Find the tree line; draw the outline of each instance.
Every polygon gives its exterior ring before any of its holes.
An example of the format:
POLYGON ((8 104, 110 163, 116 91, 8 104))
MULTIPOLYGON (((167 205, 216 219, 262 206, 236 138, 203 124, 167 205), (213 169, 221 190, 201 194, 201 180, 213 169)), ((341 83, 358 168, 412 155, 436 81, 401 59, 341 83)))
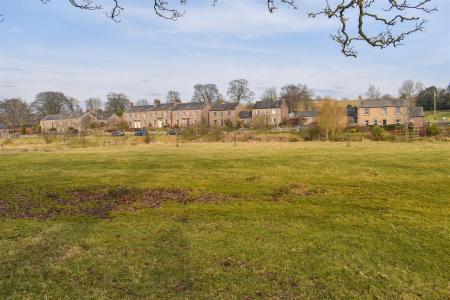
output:
MULTIPOLYGON (((78 99, 68 96, 61 92, 49 91, 38 93, 33 101, 29 104, 21 98, 13 98, 0 101, 0 122, 9 124, 14 128, 23 124, 36 123, 42 116, 57 114, 77 114, 83 111, 82 104, 78 99)), ((228 101, 250 105, 255 99, 255 95, 249 86, 249 82, 245 79, 236 79, 229 82, 226 93, 227 99, 221 94, 216 84, 210 83, 194 85, 194 89, 191 101, 196 102, 208 102, 214 105, 224 103, 228 101)), ((265 90, 262 95, 260 100, 269 101, 285 100, 288 105, 290 112, 295 110, 296 106, 301 106, 306 110, 310 110, 313 96, 313 91, 303 84, 287 84, 281 88, 279 95, 276 88, 272 87, 265 90)), ((97 114, 110 114, 114 113, 121 116, 126 109, 134 105, 150 105, 148 99, 140 99, 133 103, 128 96, 123 93, 118 93, 112 92, 107 94, 105 103, 99 98, 92 97, 85 100, 84 103, 85 109, 97 114)), ((165 98, 167 103, 173 103, 181 99, 180 92, 173 90, 169 90, 165 98)))

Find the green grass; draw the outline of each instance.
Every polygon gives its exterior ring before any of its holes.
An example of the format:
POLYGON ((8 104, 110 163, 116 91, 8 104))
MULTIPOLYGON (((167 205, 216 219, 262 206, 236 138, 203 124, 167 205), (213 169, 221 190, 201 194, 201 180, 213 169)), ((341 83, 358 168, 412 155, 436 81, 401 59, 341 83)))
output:
MULTIPOLYGON (((441 120, 445 120, 443 119, 450 121, 450 111, 437 111, 436 115, 436 119, 437 121, 441 120)), ((428 121, 434 121, 434 112, 432 111, 427 111, 429 112, 425 112, 425 120, 428 121)))
POLYGON ((183 144, 178 148, 171 144, 126 146, 27 152, 18 151, 0 151, 0 299, 37 298, 44 299, 73 298, 228 299, 350 298, 431 299, 448 299, 450 295, 448 286, 450 270, 450 143, 354 143, 350 149, 343 143, 246 143, 234 147, 231 143, 183 144), (139 191, 159 189, 190 189, 191 195, 225 195, 232 199, 215 203, 194 201, 184 204, 177 201, 165 201, 160 208, 144 208, 131 211, 122 206, 111 209, 107 218, 88 213, 85 207, 99 204, 87 201, 56 206, 57 200, 71 190, 100 189, 139 191), (32 215, 24 219, 13 207, 31 207, 32 215), (52 217, 40 217, 39 211, 53 211, 52 217))

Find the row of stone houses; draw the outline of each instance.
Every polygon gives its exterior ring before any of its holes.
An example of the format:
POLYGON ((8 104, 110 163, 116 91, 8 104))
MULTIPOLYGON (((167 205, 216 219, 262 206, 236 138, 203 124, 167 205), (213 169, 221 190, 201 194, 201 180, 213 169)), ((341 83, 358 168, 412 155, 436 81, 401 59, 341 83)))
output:
POLYGON ((121 118, 115 114, 111 114, 107 115, 103 114, 100 115, 94 114, 88 111, 88 112, 72 114, 62 114, 48 115, 44 117, 40 120, 40 126, 42 132, 49 132, 54 131, 58 133, 64 133, 70 130, 75 130, 79 132, 85 131, 90 128, 91 128, 93 124, 97 124, 100 127, 111 127, 121 122, 121 118))
POLYGON ((251 110, 246 110, 240 103, 226 103, 214 105, 207 103, 194 102, 182 103, 179 101, 172 103, 161 104, 159 100, 155 100, 153 105, 135 106, 131 107, 124 112, 123 118, 128 124, 129 128, 137 129, 142 128, 184 127, 188 127, 197 124, 202 124, 212 126, 221 126, 242 124, 248 126, 258 118, 264 117, 266 124, 273 125, 280 124, 288 119, 288 106, 282 101, 273 102, 267 101, 257 101, 254 105, 251 110))
MULTIPOLYGON (((258 101, 249 109, 245 109, 243 105, 238 103, 226 103, 214 105, 207 103, 193 102, 183 103, 179 100, 172 103, 161 103, 156 99, 152 105, 136 106, 128 108, 120 119, 116 114, 107 116, 103 115, 98 116, 89 112, 71 115, 49 115, 43 118, 40 123, 42 131, 55 131, 62 133, 70 129, 75 129, 79 131, 83 131, 91 127, 93 123, 109 125, 124 121, 131 129, 177 127, 187 127, 198 124, 223 127, 229 125, 235 126, 239 125, 249 127, 262 122, 266 125, 273 126, 295 120, 297 124, 309 125, 317 122, 319 111, 315 110, 298 112, 289 114, 287 104, 283 101, 258 101)), ((374 126, 399 125, 405 123, 405 107, 399 106, 397 100, 364 100, 355 108, 348 108, 346 112, 347 124, 363 126, 376 125, 374 126)), ((410 122, 416 127, 422 127, 424 123, 423 107, 415 107, 410 117, 410 122)))

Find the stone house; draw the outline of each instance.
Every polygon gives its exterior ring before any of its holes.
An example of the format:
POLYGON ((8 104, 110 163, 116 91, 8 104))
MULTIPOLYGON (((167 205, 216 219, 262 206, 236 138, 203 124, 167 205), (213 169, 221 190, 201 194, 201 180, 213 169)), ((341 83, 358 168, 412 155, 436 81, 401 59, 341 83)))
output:
POLYGON ((89 112, 84 113, 68 114, 64 114, 48 115, 44 117, 40 120, 40 126, 42 132, 56 131, 58 133, 64 133, 68 130, 73 129, 77 130, 80 132, 86 131, 87 129, 91 128, 91 125, 97 122, 97 118, 93 114, 89 112))
POLYGON ((156 128, 172 127, 172 111, 176 105, 177 105, 181 102, 177 101, 174 103, 167 103, 161 104, 159 100, 155 100, 153 107, 149 113, 148 117, 149 127, 156 128))
POLYGON ((128 108, 123 114, 122 119, 127 123, 129 128, 132 129, 136 129, 147 128, 150 123, 150 113, 153 108, 153 105, 145 105, 141 106, 133 106, 128 108))
POLYGON ((251 126, 252 116, 251 110, 243 110, 239 112, 239 120, 241 121, 240 125, 242 126, 240 127, 249 127, 251 126))
POLYGON ((188 127, 192 125, 199 124, 209 125, 209 111, 211 107, 210 103, 201 102, 197 102, 181 103, 177 102, 172 111, 172 127, 188 127))
POLYGON ((97 124, 98 122, 99 127, 113 128, 120 124, 121 121, 122 123, 122 118, 121 118, 116 114, 114 113, 110 114, 106 114, 102 113, 104 114, 98 114, 96 115, 97 119, 97 124))
MULTIPOLYGON (((376 126, 397 125, 403 125, 405 122, 405 107, 400 105, 398 100, 392 99, 378 99, 374 100, 362 100, 360 104, 357 108, 357 122, 359 126, 367 126, 372 125, 376 126)), ((424 116, 423 107, 415 107, 411 113, 410 121, 414 127, 422 127, 424 124, 424 116)))
POLYGON ((288 107, 285 101, 280 100, 276 101, 257 101, 252 108, 252 123, 254 123, 259 119, 264 119, 264 122, 268 125, 272 125, 280 124, 283 122, 287 121, 288 117, 288 107))
POLYGON ((217 104, 212 106, 209 112, 209 126, 218 126, 222 127, 225 126, 227 121, 231 122, 232 126, 237 126, 241 121, 239 114, 243 110, 243 106, 239 103, 225 103, 221 104, 217 104))
POLYGON ((304 125, 306 126, 311 124, 316 123, 319 115, 319 111, 315 110, 310 110, 312 111, 300 111, 293 113, 291 113, 290 118, 291 119, 296 120, 296 123, 300 125, 304 125))

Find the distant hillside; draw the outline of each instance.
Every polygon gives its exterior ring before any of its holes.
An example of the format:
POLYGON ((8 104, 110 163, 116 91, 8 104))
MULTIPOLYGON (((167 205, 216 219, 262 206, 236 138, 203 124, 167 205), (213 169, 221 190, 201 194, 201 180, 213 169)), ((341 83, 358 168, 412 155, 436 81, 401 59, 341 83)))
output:
MULTIPOLYGON (((437 121, 442 120, 450 120, 450 111, 437 111, 436 118, 437 116, 437 121)), ((428 111, 426 112, 425 113, 425 120, 430 121, 434 121, 434 112, 432 111, 428 111)))

